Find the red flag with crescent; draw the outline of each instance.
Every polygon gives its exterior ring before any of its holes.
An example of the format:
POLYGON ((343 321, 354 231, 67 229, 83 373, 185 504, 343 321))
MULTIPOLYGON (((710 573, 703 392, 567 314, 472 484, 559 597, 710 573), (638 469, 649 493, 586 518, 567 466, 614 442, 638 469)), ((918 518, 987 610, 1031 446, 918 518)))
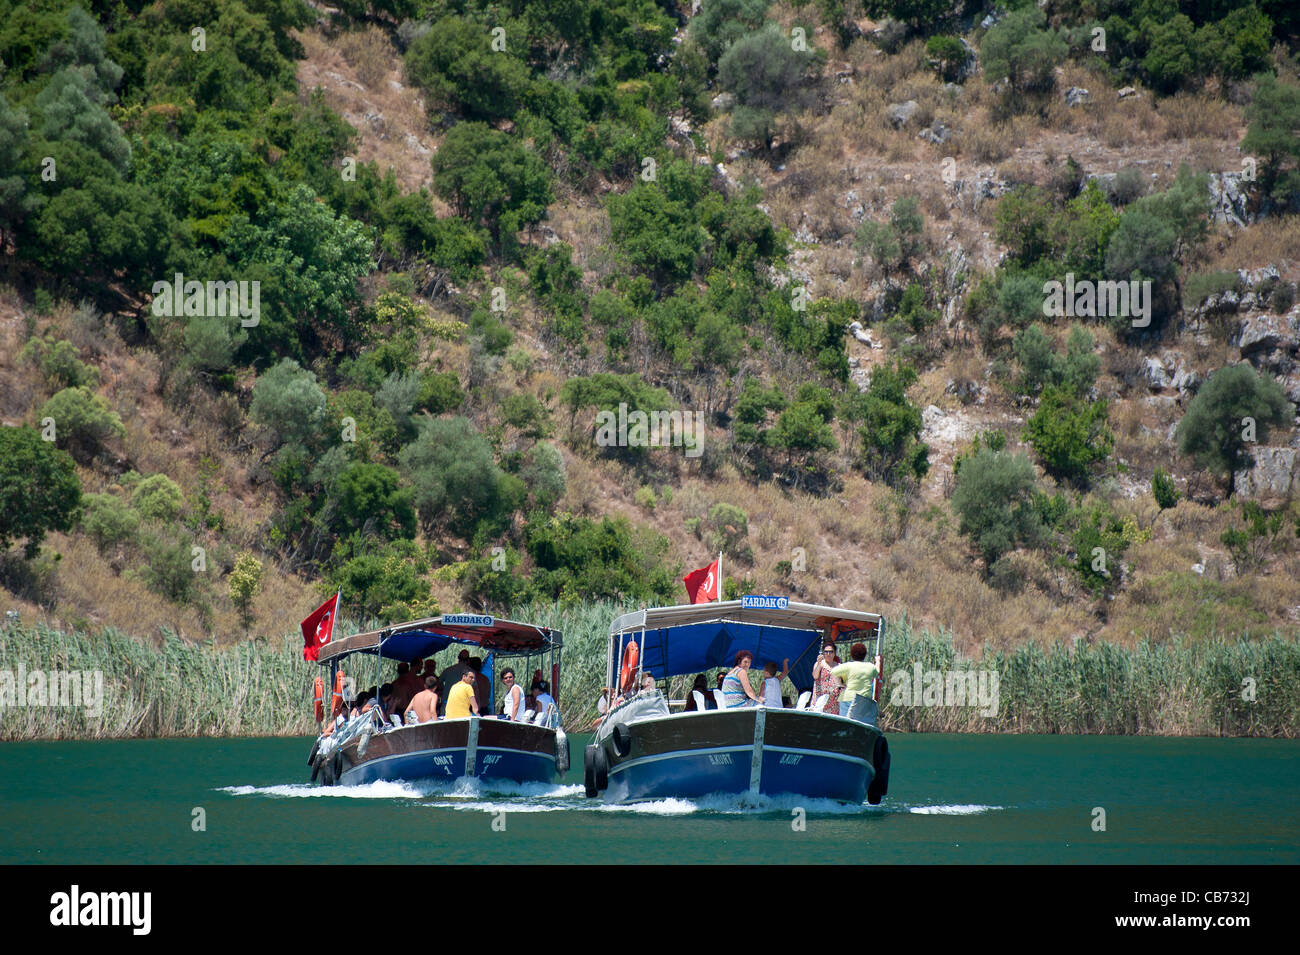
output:
POLYGON ((339 594, 335 595, 323 604, 300 624, 304 640, 303 660, 317 661, 319 649, 330 642, 338 608, 339 594))
POLYGON ((717 599, 719 594, 719 583, 718 579, 719 561, 715 561, 705 567, 692 571, 682 578, 691 599, 691 604, 704 603, 717 599))

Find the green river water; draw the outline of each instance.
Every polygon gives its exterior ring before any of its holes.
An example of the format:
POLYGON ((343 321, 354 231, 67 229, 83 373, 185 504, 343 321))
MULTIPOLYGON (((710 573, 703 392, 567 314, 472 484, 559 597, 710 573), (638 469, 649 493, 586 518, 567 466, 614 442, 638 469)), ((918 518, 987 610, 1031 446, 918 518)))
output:
POLYGON ((582 736, 572 737, 575 766, 560 784, 493 792, 467 785, 435 789, 431 783, 386 783, 329 789, 307 784, 309 739, 204 739, 0 744, 0 862, 7 863, 712 863, 1300 863, 1300 740, 894 734, 891 791, 882 805, 852 807, 793 798, 750 802, 736 797, 617 806, 584 799, 581 781, 582 736))

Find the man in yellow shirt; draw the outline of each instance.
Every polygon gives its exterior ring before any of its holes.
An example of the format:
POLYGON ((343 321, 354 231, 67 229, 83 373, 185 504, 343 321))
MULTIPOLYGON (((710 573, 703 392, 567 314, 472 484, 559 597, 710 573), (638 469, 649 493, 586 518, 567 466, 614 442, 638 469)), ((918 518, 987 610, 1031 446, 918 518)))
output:
POLYGON ((475 693, 475 674, 473 670, 467 669, 461 675, 461 681, 451 688, 449 693, 445 712, 448 719, 468 717, 472 714, 479 715, 479 708, 475 693))
POLYGON ((863 643, 855 643, 850 650, 851 661, 835 666, 831 672, 844 683, 845 688, 839 700, 840 715, 873 725, 877 723, 878 715, 874 695, 874 682, 878 675, 878 669, 875 664, 866 662, 867 648, 863 643))

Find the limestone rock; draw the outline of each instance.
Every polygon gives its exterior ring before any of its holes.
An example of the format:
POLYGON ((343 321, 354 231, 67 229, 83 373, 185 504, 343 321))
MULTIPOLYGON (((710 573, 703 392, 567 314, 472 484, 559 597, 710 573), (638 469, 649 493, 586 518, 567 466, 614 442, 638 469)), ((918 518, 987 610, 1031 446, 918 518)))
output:
POLYGON ((919 109, 918 103, 914 100, 908 100, 902 103, 890 104, 886 111, 888 120, 896 127, 901 127, 907 124, 914 116, 919 109))
POLYGON ((1254 465, 1250 468, 1237 472, 1234 476, 1234 488, 1236 493, 1244 497, 1255 498, 1267 498, 1286 497, 1294 488, 1297 457, 1300 453, 1294 447, 1266 447, 1253 448, 1254 465))

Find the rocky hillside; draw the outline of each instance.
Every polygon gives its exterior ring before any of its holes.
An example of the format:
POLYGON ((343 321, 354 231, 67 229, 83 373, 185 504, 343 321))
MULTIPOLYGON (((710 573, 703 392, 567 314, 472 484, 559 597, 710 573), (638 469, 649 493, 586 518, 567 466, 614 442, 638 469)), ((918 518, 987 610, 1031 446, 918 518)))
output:
POLYGON ((147 8, 93 21, 68 6, 0 33, 0 254, 0 416, 10 428, 49 432, 81 487, 81 503, 33 531, 13 517, 31 498, 6 489, 0 603, 25 618, 223 641, 286 631, 338 586, 358 617, 606 597, 641 603, 684 600, 678 577, 721 550, 733 589, 873 608, 952 632, 958 645, 1292 634, 1300 624, 1300 191, 1295 14, 1245 3, 1216 20, 1151 3, 1100 7, 746 2, 575 4, 571 21, 522 3, 513 17, 486 3, 373 4, 337 9, 230 1, 255 13, 251 37, 217 25, 197 52, 183 15, 147 8), (596 414, 619 407, 702 415, 701 448, 604 446, 596 414), (261 281, 262 318, 251 327, 205 311, 159 314, 157 282, 261 281), (1111 314, 1075 300, 1065 314, 1048 314, 1050 283, 1147 286, 1147 315, 1111 314), (45 155, 69 172, 41 180, 45 155))

